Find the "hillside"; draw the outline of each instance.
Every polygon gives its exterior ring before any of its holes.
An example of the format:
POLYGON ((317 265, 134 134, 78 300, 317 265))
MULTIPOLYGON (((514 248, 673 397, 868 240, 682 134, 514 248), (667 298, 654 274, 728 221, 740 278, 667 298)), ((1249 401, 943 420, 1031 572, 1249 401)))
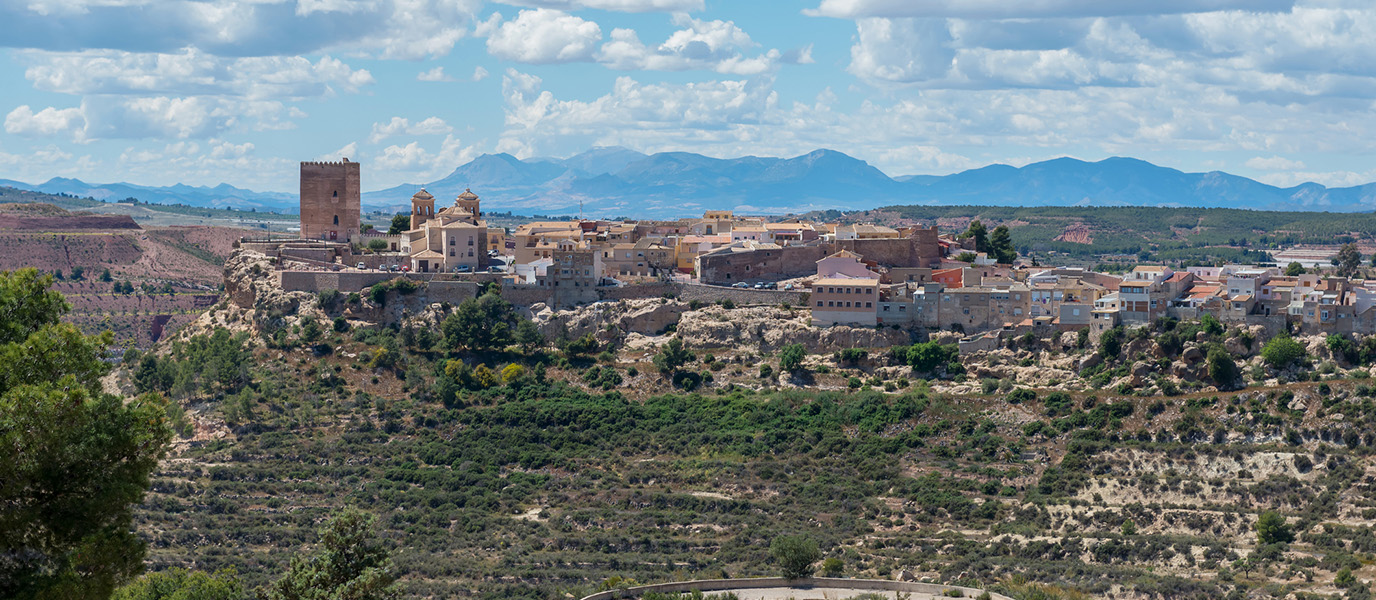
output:
POLYGON ((775 535, 806 532, 845 575, 957 582, 1031 594, 1023 582, 1042 582, 1104 598, 1367 597, 1376 513, 1376 491, 1371 487, 1376 409, 1368 372, 1376 346, 1364 341, 1350 363, 1315 337, 1302 363, 1277 369, 1263 364, 1254 331, 1207 332, 1195 325, 1131 333, 1116 360, 1069 337, 1028 341, 919 372, 907 334, 840 328, 809 332, 793 309, 696 306, 659 299, 609 305, 561 316, 534 315, 551 344, 481 346, 479 330, 438 326, 452 315, 479 315, 483 323, 520 322, 495 300, 456 307, 415 305, 422 292, 408 288, 357 298, 277 292, 262 283, 258 260, 241 254, 231 259, 231 296, 149 357, 132 357, 122 378, 127 390, 163 390, 177 400, 182 437, 137 517, 154 566, 236 567, 247 581, 258 584, 278 574, 318 520, 343 503, 364 506, 380 516, 410 595, 420 597, 577 598, 614 576, 648 582, 777 573, 766 550, 775 535), (1220 392, 1199 371, 1198 347, 1223 343, 1242 365, 1244 389, 1220 392), (657 370, 653 357, 674 334, 670 322, 694 353, 681 370, 700 380, 679 388, 657 370), (1253 528, 1260 512, 1280 511, 1293 543, 1260 542, 1253 528), (780 344, 797 342, 814 349, 797 373, 781 373, 780 344), (384 308, 410 317, 392 328, 369 324, 384 308), (834 354, 847 341, 869 350, 834 354))
POLYGON ((61 276, 53 287, 64 294, 74 309, 64 318, 89 332, 111 329, 120 344, 146 347, 163 334, 190 322, 218 298, 223 263, 232 251, 232 242, 249 233, 245 230, 216 227, 141 227, 129 216, 71 212, 50 204, 32 203, 0 204, 0 271, 31 267, 61 276))

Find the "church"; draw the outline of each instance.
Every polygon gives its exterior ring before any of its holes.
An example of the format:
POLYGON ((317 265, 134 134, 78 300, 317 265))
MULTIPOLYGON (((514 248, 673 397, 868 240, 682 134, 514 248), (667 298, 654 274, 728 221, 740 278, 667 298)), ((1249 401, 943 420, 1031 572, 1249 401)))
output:
POLYGON ((454 205, 435 212, 435 197, 422 188, 411 199, 411 228, 401 234, 401 251, 409 255, 412 272, 464 272, 484 270, 488 268, 488 229, 481 213, 479 197, 468 190, 457 196, 454 205))

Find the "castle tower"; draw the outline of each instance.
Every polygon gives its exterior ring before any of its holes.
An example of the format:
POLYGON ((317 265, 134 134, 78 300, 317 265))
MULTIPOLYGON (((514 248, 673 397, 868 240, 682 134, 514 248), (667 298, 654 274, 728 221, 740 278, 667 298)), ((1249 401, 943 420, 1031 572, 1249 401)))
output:
POLYGON ((300 162, 300 213, 302 238, 347 242, 360 236, 361 209, 360 190, 360 164, 344 158, 341 162, 300 162))
POLYGON ((435 198, 423 188, 412 196, 411 203, 412 209, 411 214, 410 229, 417 229, 421 224, 434 217, 434 206, 435 198))
POLYGON ((455 206, 459 208, 464 212, 471 216, 475 223, 481 218, 479 197, 475 194, 471 192, 471 189, 466 189, 464 193, 458 195, 455 202, 455 206))

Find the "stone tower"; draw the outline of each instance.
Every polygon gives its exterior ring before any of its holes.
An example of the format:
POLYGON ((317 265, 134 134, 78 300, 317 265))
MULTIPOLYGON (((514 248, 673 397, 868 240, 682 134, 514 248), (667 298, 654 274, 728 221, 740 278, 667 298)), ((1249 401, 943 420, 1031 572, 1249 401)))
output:
POLYGON ((300 209, 302 238, 346 242, 360 237, 361 206, 360 195, 360 164, 344 158, 341 162, 300 162, 300 209))
POLYGON ((412 196, 411 203, 411 212, 410 229, 417 229, 421 224, 434 217, 434 208, 435 198, 423 188, 412 196))
POLYGON ((465 192, 457 196, 455 204, 460 210, 470 215, 476 223, 481 216, 479 197, 466 188, 465 192))

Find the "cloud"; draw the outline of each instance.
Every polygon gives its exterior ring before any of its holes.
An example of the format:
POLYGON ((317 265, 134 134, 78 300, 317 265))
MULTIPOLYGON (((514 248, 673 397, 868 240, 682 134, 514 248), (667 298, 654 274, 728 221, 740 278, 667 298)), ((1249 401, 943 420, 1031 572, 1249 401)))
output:
POLYGON ((464 146, 459 139, 451 135, 447 135, 437 150, 432 152, 418 142, 412 141, 404 145, 390 145, 370 160, 372 164, 380 172, 382 177, 401 178, 435 178, 451 171, 458 166, 470 161, 478 155, 478 149, 473 146, 464 146))
POLYGON ((1255 157, 1246 161, 1245 166, 1252 169, 1263 170, 1278 170, 1293 171, 1305 168, 1305 163, 1301 161, 1293 160, 1277 156, 1273 156, 1269 158, 1261 157, 1255 157))
POLYGON ((955 57, 951 36, 943 20, 931 19, 895 19, 867 18, 857 22, 857 42, 852 46, 849 72, 863 79, 893 82, 910 82, 945 78, 950 70, 955 57))
POLYGON ((446 74, 443 66, 438 66, 434 68, 417 74, 417 80, 424 82, 453 82, 455 79, 446 74))
POLYGON ((646 46, 633 29, 619 28, 612 30, 610 41, 603 45, 597 55, 597 60, 608 67, 619 70, 650 70, 663 71, 708 70, 735 75, 755 75, 776 70, 779 64, 805 64, 811 62, 811 46, 785 53, 772 49, 754 56, 747 56, 744 52, 757 46, 746 32, 730 21, 694 19, 679 13, 673 17, 673 24, 681 28, 669 35, 665 42, 654 48, 646 46))
POLYGON ((12 110, 6 117, 3 125, 8 134, 32 137, 42 137, 60 135, 71 135, 80 138, 85 127, 85 116, 80 108, 57 109, 52 107, 47 107, 35 113, 28 105, 22 105, 12 110))
POLYGON ((412 135, 440 135, 452 132, 453 128, 440 118, 433 116, 412 124, 408 119, 400 117, 393 117, 388 123, 373 123, 369 143, 377 143, 389 137, 404 133, 412 135))
POLYGON ((479 0, 374 0, 367 2, 344 2, 337 0, 298 2, 243 0, 170 0, 156 3, 156 11, 149 8, 154 3, 130 1, 32 0, 0 3, 0 46, 61 51, 106 49, 169 54, 190 46, 218 56, 258 56, 311 54, 341 50, 384 58, 414 59, 448 54, 463 35, 481 4, 479 0))
POLYGON ((131 95, 158 94, 242 96, 253 99, 296 99, 334 95, 336 90, 353 93, 376 81, 368 70, 352 68, 338 59, 325 56, 314 62, 300 56, 228 58, 213 56, 192 47, 176 53, 168 54, 99 50, 71 53, 25 52, 21 57, 32 65, 25 72, 25 76, 40 90, 77 95, 131 95))
POLYGON ((523 6, 557 9, 567 11, 582 9, 593 9, 611 11, 636 13, 645 12, 696 12, 704 10, 704 0, 515 0, 507 3, 523 6))
POLYGON ((1287 11, 1293 6, 1295 0, 1157 0, 1153 2, 1086 0, 1025 0, 1013 2, 998 0, 822 0, 818 8, 803 10, 806 15, 853 19, 872 17, 921 17, 987 19, 1010 19, 1182 14, 1232 10, 1259 11, 1287 11))
POLYGON ((333 152, 317 156, 313 160, 320 162, 338 162, 345 158, 353 157, 356 161, 360 156, 358 146, 356 142, 351 142, 333 152))
POLYGON ((488 70, 481 66, 476 66, 470 79, 475 82, 481 81, 489 76, 488 70))
POLYGON ((602 38, 601 30, 597 23, 585 20, 558 10, 540 8, 532 10, 522 10, 515 19, 502 23, 487 40, 487 50, 494 56, 512 61, 531 64, 565 63, 591 60, 597 44, 602 38))

